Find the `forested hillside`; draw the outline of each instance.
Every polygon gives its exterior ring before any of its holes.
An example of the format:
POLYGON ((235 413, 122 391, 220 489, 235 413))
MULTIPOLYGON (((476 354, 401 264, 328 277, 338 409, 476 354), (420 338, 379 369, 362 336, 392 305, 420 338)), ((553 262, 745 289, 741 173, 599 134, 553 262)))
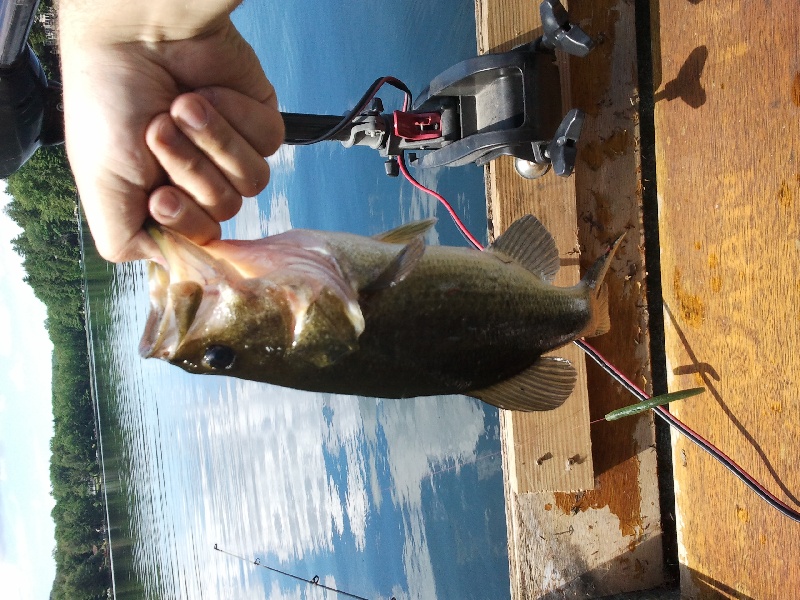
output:
MULTIPOLYGON (((56 502, 52 513, 55 523, 56 546, 55 555, 57 569, 51 598, 89 599, 105 598, 110 582, 105 550, 105 512, 102 500, 94 410, 90 392, 89 366, 84 314, 84 298, 76 204, 77 194, 63 147, 41 148, 20 171, 8 178, 7 191, 13 198, 5 210, 24 231, 11 243, 23 259, 27 282, 47 308, 46 326, 54 347, 52 362, 54 436, 51 441, 51 471, 52 493, 56 502)), ((50 77, 58 79, 58 61, 41 24, 36 23, 30 41, 50 77)), ((42 0, 39 11, 47 11, 51 1, 42 0)))

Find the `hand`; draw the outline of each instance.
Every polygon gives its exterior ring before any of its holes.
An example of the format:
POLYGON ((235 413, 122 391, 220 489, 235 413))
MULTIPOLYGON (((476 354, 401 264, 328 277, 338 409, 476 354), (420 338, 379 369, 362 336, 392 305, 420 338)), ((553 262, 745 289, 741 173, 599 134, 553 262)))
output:
POLYGON ((232 25, 228 13, 235 3, 221 0, 200 0, 184 15, 180 3, 163 0, 141 0, 137 3, 107 1, 94 7, 62 0, 60 11, 60 37, 64 91, 67 150, 89 224, 100 254, 109 260, 120 261, 157 256, 159 251, 141 227, 149 216, 201 243, 220 236, 219 222, 233 216, 241 206, 241 195, 253 196, 267 185, 270 170, 263 158, 278 150, 284 132, 275 94, 254 53, 232 25))

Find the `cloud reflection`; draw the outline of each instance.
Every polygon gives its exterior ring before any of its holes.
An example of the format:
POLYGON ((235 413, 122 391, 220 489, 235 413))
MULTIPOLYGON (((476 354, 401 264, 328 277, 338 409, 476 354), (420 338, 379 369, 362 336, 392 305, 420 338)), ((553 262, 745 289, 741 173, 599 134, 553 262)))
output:
MULTIPOLYGON (((423 509, 423 485, 434 485, 432 471, 476 460, 476 445, 483 431, 483 412, 475 402, 459 397, 382 401, 307 393, 231 379, 212 402, 198 394, 193 415, 199 440, 192 444, 201 450, 201 486, 195 495, 204 503, 201 530, 224 547, 236 548, 247 557, 267 555, 283 564, 334 552, 341 536, 352 536, 359 552, 367 550, 367 523, 376 510, 375 491, 381 492, 374 466, 378 438, 385 439, 386 462, 390 477, 389 495, 400 512, 403 543, 402 555, 407 591, 396 590, 396 598, 435 599, 436 584, 423 509), (344 475, 344 489, 339 489, 325 457, 339 459, 344 475), (239 494, 232 497, 229 490, 238 488, 239 494)), ((216 573, 223 580, 234 573, 216 573)))
MULTIPOLYGON (((126 389, 118 407, 128 469, 121 487, 135 491, 128 499, 134 538, 133 559, 142 581, 158 596, 241 598, 306 598, 293 583, 263 576, 256 567, 213 551, 214 543, 250 561, 257 556, 266 564, 292 568, 302 561, 322 561, 321 577, 336 570, 334 555, 360 553, 366 570, 380 543, 397 547, 404 581, 392 580, 393 594, 399 599, 436 599, 436 581, 424 509, 424 494, 438 486, 434 473, 477 460, 477 445, 484 432, 484 413, 476 401, 462 397, 386 400, 309 393, 229 378, 191 376, 159 361, 141 361, 135 351, 146 313, 147 289, 141 269, 118 266, 116 283, 124 293, 110 311, 121 340, 110 349, 115 373, 126 374, 119 384, 126 389), (370 530, 371 522, 381 523, 380 512, 391 517, 370 530)), ((258 237, 290 223, 286 195, 275 193, 266 216, 254 202, 245 204, 241 214, 232 224, 237 238, 258 237)), ((413 217, 427 216, 432 207, 423 208, 421 199, 410 210, 420 212, 413 217)))

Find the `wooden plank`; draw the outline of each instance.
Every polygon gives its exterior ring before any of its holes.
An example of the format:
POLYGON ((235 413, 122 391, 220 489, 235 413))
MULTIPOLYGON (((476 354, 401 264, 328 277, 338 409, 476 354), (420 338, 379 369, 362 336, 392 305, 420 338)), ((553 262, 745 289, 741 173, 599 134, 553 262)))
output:
MULTIPOLYGON (((800 281, 797 265, 800 254, 800 121, 800 5, 795 1, 776 3, 734 1, 722 3, 663 0, 653 3, 656 89, 656 130, 660 225, 666 337, 670 387, 706 385, 710 392, 673 408, 676 415, 720 447, 778 496, 797 506, 800 487, 796 448, 800 447, 800 396, 797 375, 800 370, 800 281)), ((682 590, 684 598, 796 598, 800 584, 797 557, 800 552, 800 526, 768 507, 721 466, 684 439, 674 437, 674 464, 682 590)))
MULTIPOLYGON (((592 341, 642 387, 649 386, 649 360, 642 243, 634 8, 627 0, 572 0, 569 7, 572 17, 602 44, 587 58, 569 60, 565 105, 584 109, 589 114, 580 145, 576 176, 566 181, 550 174, 536 182, 526 182, 515 175, 509 161, 495 161, 486 169, 491 219, 498 234, 521 214, 533 212, 552 228, 558 223, 563 264, 577 277, 574 266, 587 267, 617 232, 629 231, 609 278, 612 303, 612 333, 592 341)), ((596 426, 592 432, 592 458, 596 475, 592 490, 576 493, 520 493, 511 486, 514 477, 536 478, 536 460, 550 443, 539 438, 566 439, 586 426, 585 415, 569 414, 562 420, 536 423, 536 415, 524 429, 514 415, 501 415, 505 439, 504 466, 507 478, 506 495, 512 598, 588 598, 652 587, 663 582, 663 560, 652 419, 649 415, 596 426), (521 464, 521 450, 529 445, 537 450, 528 452, 526 465, 521 464)), ((538 5, 527 0, 477 0, 477 17, 480 51, 504 50, 539 36, 538 5)), ((587 371, 591 418, 632 402, 600 370, 589 364, 587 371)))
MULTIPOLYGON (((579 491, 594 487, 585 361, 577 347, 570 346, 555 353, 572 361, 578 373, 578 381, 572 394, 560 409, 543 413, 510 413, 504 417, 505 431, 505 448, 515 456, 509 464, 509 481, 514 491, 519 493, 549 490, 579 491), (566 465, 573 458, 573 464, 566 465)), ((535 214, 553 236, 560 251, 561 265, 555 284, 563 286, 573 285, 580 280, 574 181, 549 175, 536 180, 525 180, 515 173, 512 159, 505 158, 493 162, 486 169, 487 195, 492 233, 498 235, 517 219, 529 213, 535 214)), ((502 52, 539 35, 533 33, 540 25, 538 9, 527 2, 523 10, 516 2, 488 0, 478 3, 479 51, 502 52)), ((562 79, 569 66, 562 60, 562 79)))

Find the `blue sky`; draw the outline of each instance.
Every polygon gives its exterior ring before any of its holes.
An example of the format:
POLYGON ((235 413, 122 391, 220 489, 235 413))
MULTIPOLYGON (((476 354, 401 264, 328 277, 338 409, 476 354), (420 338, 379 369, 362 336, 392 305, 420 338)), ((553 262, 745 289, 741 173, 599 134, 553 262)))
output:
POLYGON ((49 466, 49 443, 53 434, 51 399, 51 363, 52 347, 44 327, 46 315, 44 305, 36 299, 30 287, 23 280, 24 274, 20 257, 12 250, 11 241, 21 231, 3 210, 9 199, 5 192, 5 183, 0 181, 0 335, 3 341, 0 345, 0 579, 3 599, 44 599, 48 597, 55 573, 55 564, 51 554, 54 548, 54 526, 50 513, 54 503, 50 493, 49 466))

